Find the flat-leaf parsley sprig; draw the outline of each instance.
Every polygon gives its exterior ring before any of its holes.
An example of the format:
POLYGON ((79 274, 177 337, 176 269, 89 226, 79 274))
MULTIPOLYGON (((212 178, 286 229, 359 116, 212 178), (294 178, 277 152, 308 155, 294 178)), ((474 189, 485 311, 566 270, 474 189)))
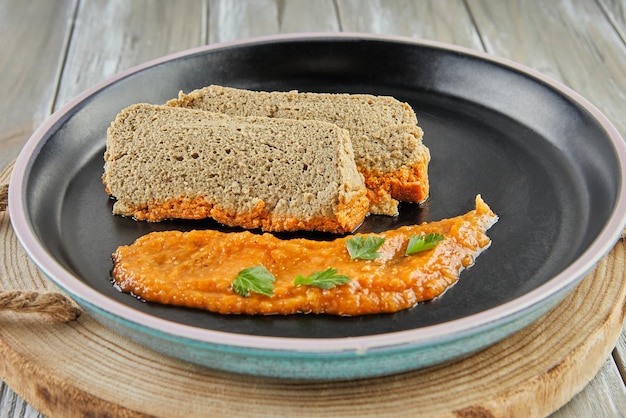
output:
POLYGON ((304 285, 315 286, 324 289, 329 289, 339 285, 344 284, 350 281, 349 277, 345 275, 337 274, 338 270, 333 268, 329 268, 323 271, 316 272, 306 277, 299 275, 294 279, 294 284, 299 285, 304 285))
POLYGON ((444 239, 444 235, 437 233, 432 233, 424 235, 412 235, 409 240, 405 254, 406 255, 410 255, 431 249, 435 247, 438 243, 444 239))
POLYGON ((273 296, 273 289, 276 278, 263 266, 253 266, 240 271, 232 283, 233 290, 240 295, 245 297, 249 296, 250 292, 254 292, 268 296, 273 296))
POLYGON ((382 246, 386 238, 370 235, 365 238, 362 236, 355 236, 346 240, 346 246, 350 256, 353 259, 358 259, 373 260, 379 257, 381 255, 377 250, 382 246))

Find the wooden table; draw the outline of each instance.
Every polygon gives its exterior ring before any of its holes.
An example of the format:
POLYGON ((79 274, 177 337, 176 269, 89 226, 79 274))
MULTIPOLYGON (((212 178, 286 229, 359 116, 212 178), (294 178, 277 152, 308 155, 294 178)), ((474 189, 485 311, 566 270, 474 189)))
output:
MULTIPOLYGON (((558 80, 582 94, 600 109, 626 138, 626 2, 622 0, 562 0, 550 1, 502 0, 207 0, 114 0, 104 1, 72 0, 0 0, 0 170, 13 161, 32 132, 50 114, 85 89, 127 68, 160 56, 205 44, 270 34, 294 32, 357 32, 390 34, 441 41, 476 49, 519 62, 558 80)), ((555 417, 626 416, 626 338, 623 332, 617 346, 598 374, 580 394, 555 413, 555 417)), ((28 405, 5 384, 0 381, 0 417, 39 416, 38 412, 28 405)))

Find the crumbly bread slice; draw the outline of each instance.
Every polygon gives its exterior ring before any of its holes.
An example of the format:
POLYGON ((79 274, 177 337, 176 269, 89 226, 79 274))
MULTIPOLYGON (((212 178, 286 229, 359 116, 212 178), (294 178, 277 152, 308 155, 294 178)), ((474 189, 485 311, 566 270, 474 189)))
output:
POLYGON ((119 113, 108 129, 103 180, 107 193, 116 198, 112 212, 141 220, 156 221, 171 218, 195 219, 212 218, 225 225, 276 231, 317 230, 339 233, 351 232, 363 221, 368 212, 369 203, 361 174, 357 170, 350 138, 346 130, 325 122, 256 117, 244 118, 197 110, 137 103, 119 113))
POLYGON ((284 92, 271 92, 253 91, 213 85, 185 94, 180 91, 178 99, 169 100, 165 105, 199 109, 239 116, 258 116, 304 120, 319 120, 333 123, 349 131, 354 149, 357 167, 364 177, 371 205, 370 212, 375 214, 398 215, 398 200, 423 203, 429 196, 428 166, 430 159, 429 149, 422 143, 423 132, 417 125, 416 115, 410 106, 391 97, 359 94, 301 93, 296 91, 284 92))

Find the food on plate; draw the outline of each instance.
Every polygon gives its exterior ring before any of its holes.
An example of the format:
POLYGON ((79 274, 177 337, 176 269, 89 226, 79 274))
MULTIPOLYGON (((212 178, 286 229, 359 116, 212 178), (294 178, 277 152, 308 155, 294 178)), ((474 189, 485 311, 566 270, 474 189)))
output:
POLYGON ((417 126, 417 117, 410 106, 391 97, 359 94, 301 93, 296 91, 284 92, 259 92, 212 85, 186 94, 180 92, 178 99, 170 100, 166 105, 205 110, 239 116, 258 116, 304 120, 319 120, 333 123, 349 131, 353 146, 358 169, 363 175, 368 192, 371 213, 395 216, 398 212, 398 201, 423 202, 429 197, 428 165, 430 160, 429 150, 422 142, 423 131, 417 126))
POLYGON ((112 210, 116 214, 134 217, 138 220, 159 221, 171 218, 193 219, 212 218, 225 225, 270 231, 316 230, 338 233, 352 232, 363 221, 370 207, 363 179, 356 168, 352 144, 347 131, 327 122, 255 117, 246 118, 168 106, 137 104, 124 109, 111 124, 107 132, 103 181, 107 193, 116 199, 112 210))
POLYGON ((147 301, 204 309, 224 314, 271 314, 322 313, 347 316, 394 312, 412 307, 418 303, 437 297, 457 281, 462 270, 473 265, 475 258, 491 244, 486 232, 498 219, 483 200, 477 195, 475 209, 461 216, 434 222, 402 227, 377 234, 358 234, 329 241, 318 241, 301 238, 282 241, 271 234, 256 235, 250 232, 224 233, 213 230, 183 232, 177 231, 154 232, 141 237, 131 245, 119 247, 113 255, 112 277, 119 290, 129 292, 147 301))

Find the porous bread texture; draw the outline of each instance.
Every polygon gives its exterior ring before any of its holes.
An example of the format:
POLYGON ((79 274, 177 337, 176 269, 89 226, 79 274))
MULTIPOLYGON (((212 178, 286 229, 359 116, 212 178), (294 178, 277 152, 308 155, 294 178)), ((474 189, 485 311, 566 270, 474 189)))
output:
POLYGON ((213 85, 187 93, 180 92, 178 99, 169 100, 165 105, 199 109, 239 116, 258 116, 304 120, 319 120, 333 123, 349 131, 353 146, 358 169, 364 176, 370 202, 370 212, 374 214, 398 215, 398 200, 422 203, 429 197, 428 165, 430 161, 429 149, 422 143, 423 132, 417 124, 416 115, 410 106, 392 97, 360 94, 303 93, 297 91, 281 92, 255 91, 213 85))
POLYGON ((157 221, 170 218, 199 219, 210 217, 226 225, 275 231, 318 230, 339 233, 351 232, 363 221, 368 212, 369 203, 361 174, 357 171, 351 142, 347 131, 329 123, 317 121, 303 121, 257 117, 236 117, 198 110, 137 103, 121 111, 108 128, 103 179, 107 192, 118 200, 113 204, 113 212, 140 220, 157 221))

